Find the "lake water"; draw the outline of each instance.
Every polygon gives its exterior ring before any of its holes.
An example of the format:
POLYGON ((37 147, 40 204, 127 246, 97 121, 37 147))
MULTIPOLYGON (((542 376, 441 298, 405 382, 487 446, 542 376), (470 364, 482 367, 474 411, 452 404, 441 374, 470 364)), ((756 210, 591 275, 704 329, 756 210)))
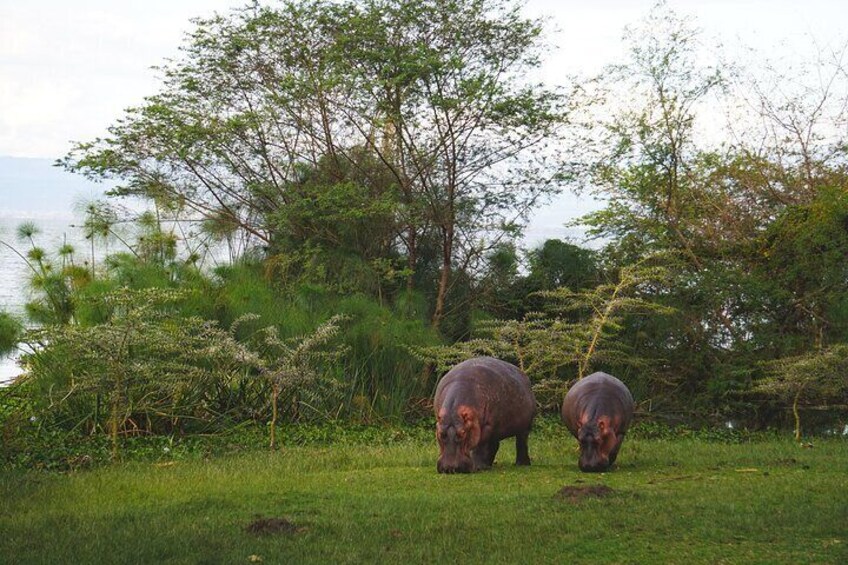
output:
MULTIPOLYGON (((24 304, 33 297, 28 289, 28 282, 31 272, 26 262, 7 246, 11 246, 25 256, 30 247, 30 243, 18 241, 16 232, 19 225, 26 221, 32 221, 41 231, 34 238, 37 245, 52 253, 61 245, 66 242, 71 244, 77 249, 77 253, 85 254, 85 240, 79 229, 72 227, 73 222, 71 218, 52 218, 0 217, 0 246, 0 311, 6 311, 20 318, 24 318, 24 304)), ((13 356, 0 358, 0 383, 9 381, 21 372, 13 356)))
MULTIPOLYGON (((38 245, 49 251, 55 251, 67 236, 68 242, 80 247, 81 253, 85 247, 80 231, 71 227, 75 219, 82 216, 77 212, 84 207, 85 203, 102 197, 105 187, 54 167, 52 159, 32 159, 0 156, 0 240, 25 255, 29 248, 29 242, 18 242, 16 235, 17 226, 26 221, 33 221, 43 232, 35 238, 38 245)), ((0 309, 19 316, 23 314, 25 304, 30 298, 27 288, 28 270, 26 263, 5 245, 0 244, 0 309)), ((0 381, 7 381, 20 372, 12 358, 0 359, 0 381)))

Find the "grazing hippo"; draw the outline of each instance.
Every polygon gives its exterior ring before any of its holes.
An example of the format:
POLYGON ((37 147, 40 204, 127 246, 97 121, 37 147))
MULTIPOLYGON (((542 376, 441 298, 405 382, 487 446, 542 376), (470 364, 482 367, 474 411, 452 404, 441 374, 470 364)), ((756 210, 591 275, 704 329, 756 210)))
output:
POLYGON ((441 473, 466 473, 492 467, 501 439, 516 436, 516 465, 529 465, 528 437, 536 410, 536 402, 527 376, 512 364, 491 357, 478 357, 461 362, 444 375, 436 387, 434 407, 437 420, 436 435, 440 449, 437 470, 441 473))
POLYGON ((580 443, 579 469, 585 472, 597 472, 606 471, 615 461, 620 447, 633 416, 634 402, 630 391, 619 379, 602 372, 596 372, 576 382, 569 390, 564 399, 561 412, 564 423, 580 443))

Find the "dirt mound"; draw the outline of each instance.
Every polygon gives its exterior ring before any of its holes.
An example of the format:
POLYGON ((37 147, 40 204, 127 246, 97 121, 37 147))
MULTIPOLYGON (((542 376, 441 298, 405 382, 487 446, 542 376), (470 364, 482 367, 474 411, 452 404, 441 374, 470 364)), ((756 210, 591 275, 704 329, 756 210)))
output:
POLYGON ((611 495, 614 491, 609 487, 602 485, 594 485, 592 486, 564 486, 555 496, 555 498, 573 503, 588 498, 602 498, 611 495))
POLYGON ((303 531, 304 528, 299 527, 285 518, 265 518, 259 517, 252 522, 245 528, 247 532, 258 535, 275 534, 294 534, 303 531))

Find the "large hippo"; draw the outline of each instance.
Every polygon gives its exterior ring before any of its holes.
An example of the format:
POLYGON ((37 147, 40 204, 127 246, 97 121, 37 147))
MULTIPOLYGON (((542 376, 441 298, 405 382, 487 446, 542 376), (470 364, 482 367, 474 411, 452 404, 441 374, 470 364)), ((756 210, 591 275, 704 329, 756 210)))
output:
POLYGON ((633 416, 634 402, 629 389, 617 378, 602 372, 596 372, 576 382, 569 390, 564 399, 561 412, 564 423, 580 443, 579 468, 585 472, 599 472, 607 470, 615 461, 620 447, 633 416))
POLYGON ((527 376, 512 364, 490 357, 478 357, 461 362, 444 375, 436 387, 434 407, 437 420, 436 435, 440 449, 437 470, 441 473, 466 473, 492 467, 501 439, 516 436, 516 465, 529 465, 528 437, 536 410, 536 402, 527 376))

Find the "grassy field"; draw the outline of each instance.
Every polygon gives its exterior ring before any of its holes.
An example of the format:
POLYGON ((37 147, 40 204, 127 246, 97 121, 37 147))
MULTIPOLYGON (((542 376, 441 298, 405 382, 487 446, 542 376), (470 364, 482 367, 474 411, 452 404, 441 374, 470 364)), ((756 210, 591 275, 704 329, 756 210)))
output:
POLYGON ((661 441, 627 438, 615 471, 594 476, 578 472, 574 442, 561 437, 531 438, 532 467, 515 468, 513 442, 504 443, 493 471, 464 476, 435 473, 436 443, 406 442, 385 447, 348 446, 287 448, 277 453, 255 451, 214 459, 121 464, 70 474, 7 471, 0 474, 0 563, 394 563, 848 563, 848 440, 819 440, 811 450, 777 439, 736 445, 690 440, 661 441))

